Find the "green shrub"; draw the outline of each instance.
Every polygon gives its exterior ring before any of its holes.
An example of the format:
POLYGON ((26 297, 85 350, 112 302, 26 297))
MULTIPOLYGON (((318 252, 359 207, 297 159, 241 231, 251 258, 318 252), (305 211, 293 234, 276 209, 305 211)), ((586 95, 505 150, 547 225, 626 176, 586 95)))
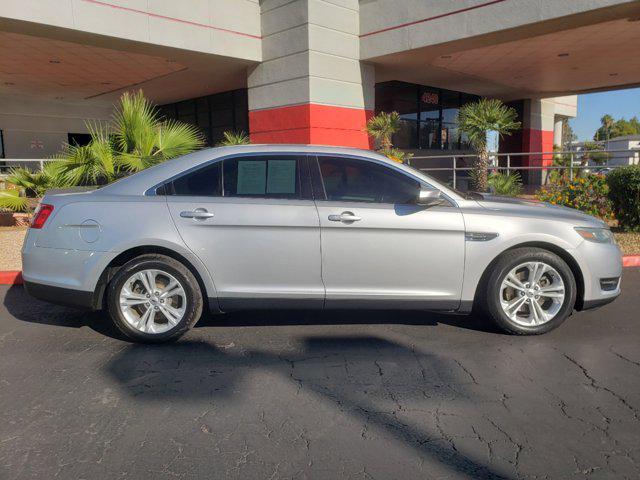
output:
POLYGON ((621 228, 626 231, 640 231, 640 166, 636 165, 614 169, 607 177, 607 183, 609 187, 609 197, 611 201, 614 213, 621 228))
POLYGON ((501 196, 518 196, 522 191, 522 182, 519 172, 508 173, 494 172, 489 175, 488 184, 492 193, 501 196))
POLYGON ((580 210, 588 214, 604 219, 608 219, 612 218, 611 202, 608 197, 609 188, 607 184, 606 179, 603 175, 589 174, 582 177, 571 180, 565 177, 561 177, 542 188, 536 193, 537 199, 556 205, 561 205, 580 210))
POLYGON ((30 209, 29 201, 28 198, 19 195, 19 190, 14 189, 10 190, 0 190, 0 211, 21 212, 28 212, 30 209))

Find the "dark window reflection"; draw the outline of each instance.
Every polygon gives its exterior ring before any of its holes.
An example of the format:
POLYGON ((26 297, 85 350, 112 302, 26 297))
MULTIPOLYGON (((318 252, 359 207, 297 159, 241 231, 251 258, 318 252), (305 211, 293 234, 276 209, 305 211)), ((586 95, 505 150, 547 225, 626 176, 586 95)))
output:
POLYGON ((396 111, 400 114, 403 121, 400 131, 393 138, 394 145, 399 148, 406 149, 460 150, 470 149, 467 138, 459 130, 457 124, 457 117, 459 109, 462 105, 477 100, 477 96, 459 92, 396 81, 376 84, 376 113, 396 111))
POLYGON ((161 113, 166 119, 174 119, 198 126, 205 137, 207 146, 213 146, 223 139, 223 132, 230 130, 248 132, 248 101, 246 89, 240 89, 197 98, 190 99, 158 107, 161 113))

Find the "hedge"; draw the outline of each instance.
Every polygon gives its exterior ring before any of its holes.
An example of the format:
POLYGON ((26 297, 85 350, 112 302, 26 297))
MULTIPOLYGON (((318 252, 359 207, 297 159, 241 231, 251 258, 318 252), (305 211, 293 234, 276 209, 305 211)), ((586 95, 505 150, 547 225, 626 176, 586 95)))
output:
POLYGON ((629 231, 640 232, 640 165, 634 165, 615 169, 607 175, 607 183, 609 187, 609 191, 608 196, 611 201, 614 214, 618 221, 620 228, 625 231, 629 231))

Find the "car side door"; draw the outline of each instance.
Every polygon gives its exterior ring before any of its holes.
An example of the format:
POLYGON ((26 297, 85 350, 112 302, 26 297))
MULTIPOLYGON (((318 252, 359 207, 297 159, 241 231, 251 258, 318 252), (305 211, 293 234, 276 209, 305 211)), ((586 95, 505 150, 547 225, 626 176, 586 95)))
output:
POLYGON ((288 307, 322 307, 324 299, 324 288, 321 277, 320 237, 318 214, 312 198, 306 158, 291 154, 259 154, 227 157, 173 179, 166 186, 168 207, 179 232, 187 246, 199 257, 209 270, 215 283, 220 308, 224 311, 249 308, 288 307))
POLYGON ((326 290, 325 306, 329 308, 351 305, 359 305, 377 308, 403 308, 454 309, 459 306, 463 276, 465 237, 463 215, 452 201, 444 201, 441 205, 421 206, 416 203, 421 187, 430 187, 403 171, 372 159, 342 156, 318 155, 310 165, 321 228, 322 275, 326 290))

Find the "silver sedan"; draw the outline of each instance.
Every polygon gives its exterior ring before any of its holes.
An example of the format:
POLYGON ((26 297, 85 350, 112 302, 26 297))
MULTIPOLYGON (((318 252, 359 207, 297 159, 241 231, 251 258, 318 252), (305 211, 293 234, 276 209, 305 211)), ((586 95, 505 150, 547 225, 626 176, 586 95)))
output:
POLYGON ((204 312, 219 313, 242 309, 308 308, 321 309, 352 308, 433 310, 468 313, 473 309, 485 314, 507 333, 540 334, 559 326, 573 311, 596 307, 614 300, 620 294, 621 254, 606 223, 578 211, 536 202, 462 194, 409 167, 367 150, 293 145, 255 145, 204 150, 172 160, 93 191, 47 193, 38 209, 23 247, 23 275, 27 291, 41 300, 107 311, 119 329, 133 340, 154 342, 177 338, 196 323, 204 312))

